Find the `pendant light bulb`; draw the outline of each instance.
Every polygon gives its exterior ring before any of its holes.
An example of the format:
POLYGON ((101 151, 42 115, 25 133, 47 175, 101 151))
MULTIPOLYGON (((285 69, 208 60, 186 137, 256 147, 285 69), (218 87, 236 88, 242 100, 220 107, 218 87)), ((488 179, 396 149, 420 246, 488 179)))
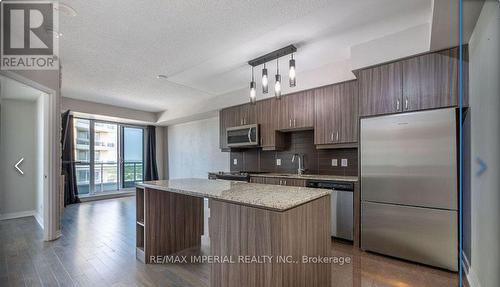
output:
POLYGON ((250 83, 250 101, 253 105, 256 101, 256 84, 254 80, 253 66, 252 68, 252 79, 250 83))
POLYGON ((262 90, 263 94, 267 94, 268 92, 268 71, 265 64, 264 65, 262 72, 262 90))
POLYGON ((279 59, 277 59, 277 72, 275 78, 275 82, 274 93, 276 98, 279 99, 281 98, 281 76, 279 73, 279 59))
POLYGON ((296 75, 295 64, 295 60, 293 57, 293 53, 289 62, 289 83, 290 87, 295 87, 296 85, 296 75))

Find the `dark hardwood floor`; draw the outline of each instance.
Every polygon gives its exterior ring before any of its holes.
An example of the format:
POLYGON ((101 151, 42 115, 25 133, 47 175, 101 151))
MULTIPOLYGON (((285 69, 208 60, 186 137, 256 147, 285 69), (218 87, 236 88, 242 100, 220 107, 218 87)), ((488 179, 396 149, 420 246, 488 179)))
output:
MULTIPOLYGON (((0 221, 0 287, 11 286, 150 286, 209 287, 210 266, 201 264, 144 265, 135 259, 135 197, 129 197, 84 203, 70 206, 65 211, 61 239, 51 242, 43 242, 42 231, 33 217, 0 221)), ((349 245, 335 242, 331 244, 335 255, 350 257, 353 263, 341 265, 332 265, 332 286, 458 286, 458 274, 355 250, 349 245)), ((192 250, 193 253, 208 254, 209 238, 203 237, 201 250, 192 250)))

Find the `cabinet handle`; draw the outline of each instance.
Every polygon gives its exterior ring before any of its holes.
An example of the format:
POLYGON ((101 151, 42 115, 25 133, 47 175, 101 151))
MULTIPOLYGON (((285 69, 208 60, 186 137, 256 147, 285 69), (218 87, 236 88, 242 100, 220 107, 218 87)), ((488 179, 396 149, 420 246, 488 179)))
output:
POLYGON ((336 135, 336 141, 340 140, 339 139, 339 133, 337 130, 336 135))
POLYGON ((399 111, 400 109, 400 101, 401 100, 397 99, 396 110, 399 111))
POLYGON ((294 117, 293 122, 293 126, 296 127, 296 120, 294 117))
POLYGON ((408 97, 406 97, 405 102, 405 109, 408 110, 409 108, 409 104, 408 97))

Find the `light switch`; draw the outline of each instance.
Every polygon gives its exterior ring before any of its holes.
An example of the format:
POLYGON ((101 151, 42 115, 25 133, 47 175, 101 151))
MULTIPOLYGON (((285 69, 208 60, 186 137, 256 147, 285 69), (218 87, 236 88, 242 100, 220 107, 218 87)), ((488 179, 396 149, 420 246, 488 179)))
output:
POLYGON ((341 166, 343 167, 347 167, 348 165, 348 160, 346 159, 342 159, 341 162, 341 166))
POLYGON ((331 166, 338 166, 338 160, 336 159, 332 159, 331 162, 331 166))
POLYGON ((238 160, 239 159, 235 158, 233 160, 233 165, 237 165, 238 164, 238 160))
POLYGON ((276 160, 276 164, 277 166, 281 166, 281 159, 279 158, 277 159, 276 160))

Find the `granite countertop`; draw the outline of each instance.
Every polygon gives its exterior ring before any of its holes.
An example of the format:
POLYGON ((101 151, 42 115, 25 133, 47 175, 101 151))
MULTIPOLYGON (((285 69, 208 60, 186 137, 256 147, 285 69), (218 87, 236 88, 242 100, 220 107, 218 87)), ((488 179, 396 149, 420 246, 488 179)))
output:
POLYGON ((211 198, 244 205, 277 211, 284 211, 330 194, 331 190, 322 189, 261 184, 233 181, 221 180, 198 179, 175 179, 171 180, 149 181, 141 183, 137 183, 137 186, 170 192, 199 197, 211 198))
POLYGON ((301 179, 308 180, 306 179, 317 180, 331 180, 338 181, 353 182, 357 182, 359 177, 355 176, 346 176, 326 175, 322 175, 306 174, 300 175, 296 174, 278 173, 256 173, 254 174, 250 173, 250 176, 255 177, 265 177, 284 178, 297 179, 301 179))

